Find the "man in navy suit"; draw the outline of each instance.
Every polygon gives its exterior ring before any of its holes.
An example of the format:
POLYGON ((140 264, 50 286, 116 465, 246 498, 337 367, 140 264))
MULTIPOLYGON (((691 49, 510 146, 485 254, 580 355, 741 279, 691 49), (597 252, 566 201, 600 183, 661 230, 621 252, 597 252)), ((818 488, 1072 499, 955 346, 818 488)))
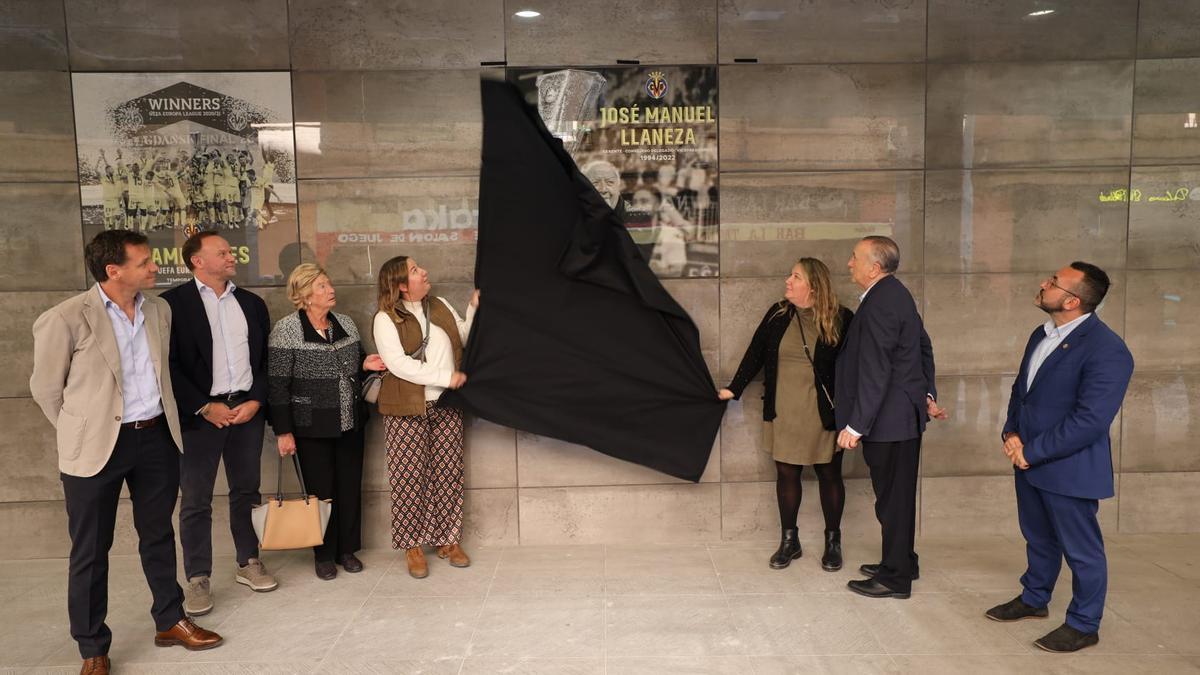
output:
POLYGON ((1038 647, 1051 652, 1071 652, 1096 644, 1107 588, 1107 567, 1102 535, 1097 518, 1098 500, 1111 497, 1114 491, 1109 429, 1121 405, 1133 370, 1133 358, 1123 341, 1093 313, 1107 293, 1111 281, 1102 269, 1084 262, 1073 262, 1042 282, 1034 303, 1051 317, 1031 335, 1014 385, 1002 434, 1005 453, 1014 466, 1019 523, 1027 544, 1028 567, 1021 579, 1023 594, 985 612, 993 620, 1008 621, 1049 616, 1047 608, 1065 556, 1073 576, 1073 596, 1063 625, 1034 642, 1038 647))
POLYGON ((213 231, 201 231, 187 238, 180 255, 195 277, 161 294, 171 306, 174 318, 170 341, 170 369, 178 403, 185 455, 181 463, 180 538, 187 581, 184 610, 190 617, 204 615, 214 608, 210 577, 213 572, 212 547, 212 499, 218 467, 223 462, 229 489, 229 516, 237 566, 234 580, 260 593, 276 589, 277 583, 259 558, 258 541, 251 522, 251 508, 260 502, 260 466, 265 420, 264 405, 267 394, 267 344, 270 327, 268 308, 260 297, 235 285, 237 254, 223 237, 213 231))
POLYGON ((913 579, 919 578, 915 541, 917 480, 921 437, 929 418, 944 419, 948 413, 937 405, 932 347, 912 295, 894 275, 899 265, 899 247, 890 237, 870 236, 857 243, 848 263, 853 281, 864 290, 856 317, 849 327, 835 367, 835 413, 839 448, 854 449, 861 439, 876 498, 875 511, 882 530, 882 562, 859 567, 867 579, 848 582, 849 589, 867 597, 909 598, 913 579))

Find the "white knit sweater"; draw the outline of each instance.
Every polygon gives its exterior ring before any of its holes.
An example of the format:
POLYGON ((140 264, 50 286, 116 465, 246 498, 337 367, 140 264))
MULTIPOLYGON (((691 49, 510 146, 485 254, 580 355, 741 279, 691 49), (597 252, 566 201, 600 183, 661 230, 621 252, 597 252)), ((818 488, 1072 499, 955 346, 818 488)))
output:
MULTIPOLYGON (((373 333, 378 352, 390 372, 396 377, 425 387, 425 401, 436 401, 449 385, 454 369, 453 348, 450 338, 442 328, 431 322, 429 326, 430 335, 425 354, 425 362, 412 358, 405 353, 396 327, 392 319, 384 312, 379 312, 374 316, 373 333)), ((444 298, 438 297, 431 301, 441 302, 450 310, 458 327, 460 339, 465 343, 475 314, 475 307, 469 305, 465 322, 444 298)), ((425 324, 425 318, 421 303, 404 301, 404 306, 417 320, 423 332, 425 324)))

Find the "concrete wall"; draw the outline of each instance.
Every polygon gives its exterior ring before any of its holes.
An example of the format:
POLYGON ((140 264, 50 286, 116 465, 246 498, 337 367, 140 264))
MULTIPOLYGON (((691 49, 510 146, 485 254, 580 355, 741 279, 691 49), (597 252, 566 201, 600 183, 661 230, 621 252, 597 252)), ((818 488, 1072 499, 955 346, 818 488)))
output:
MULTIPOLYGON (((666 282, 701 327, 704 351, 719 382, 729 378, 764 307, 781 293, 782 278, 799 255, 818 255, 839 271, 864 222, 885 223, 898 238, 904 258, 900 275, 920 301, 937 354, 940 397, 952 414, 926 436, 920 495, 920 527, 927 534, 1016 532, 1011 476, 996 439, 1024 340, 1043 317, 1030 303, 1039 280, 1062 263, 1082 258, 1108 268, 1116 283, 1100 315, 1126 338, 1138 363, 1124 411, 1112 429, 1120 495, 1101 508, 1109 532, 1200 531, 1200 165, 1200 3, 1183 0, 1059 0, 1053 13, 1031 17, 1031 5, 993 0, 590 2, 579 0, 400 0, 209 0, 199 3, 116 0, 7 0, 0 4, 0 309, 0 353, 8 371, 0 383, 0 539, 6 557, 62 556, 68 545, 51 429, 28 396, 32 322, 43 309, 85 288, 70 75, 71 71, 290 70, 296 123, 320 130, 320 153, 299 151, 300 240, 310 242, 353 212, 391 213, 469 198, 476 193, 480 124, 477 88, 482 62, 505 61, 510 65, 610 64, 626 58, 648 63, 720 65, 721 278, 666 282), (828 223, 825 240, 783 243, 750 241, 745 233, 812 221, 828 223), (1194 189, 1186 202, 1100 202, 1100 193, 1132 186, 1148 197, 1182 186, 1194 189), (543 12, 535 21, 512 15, 527 7, 543 12)), ((760 403, 754 390, 730 407, 703 482, 693 486, 559 442, 475 421, 468 433, 468 541, 493 544, 758 540, 777 536, 771 459, 761 451, 760 403)), ((411 248, 461 308, 469 293, 474 251, 461 244, 411 248)), ((366 482, 367 545, 387 545, 388 497, 380 427, 371 429, 366 482)), ((343 307, 364 327, 371 310, 371 280, 364 261, 347 254, 329 261, 343 307)), ((857 452, 848 457, 849 495, 844 530, 876 533, 865 470, 857 452)), ((819 510, 813 489, 802 510, 803 537, 819 536, 819 510)), ((280 288, 260 288, 276 316, 289 309, 280 288)), ((133 551, 132 524, 124 517, 116 549, 133 551)), ((264 484, 274 484, 274 454, 264 452, 264 484)), ((230 545, 218 506, 217 547, 230 545)), ((838 286, 854 305, 848 279, 838 286)))

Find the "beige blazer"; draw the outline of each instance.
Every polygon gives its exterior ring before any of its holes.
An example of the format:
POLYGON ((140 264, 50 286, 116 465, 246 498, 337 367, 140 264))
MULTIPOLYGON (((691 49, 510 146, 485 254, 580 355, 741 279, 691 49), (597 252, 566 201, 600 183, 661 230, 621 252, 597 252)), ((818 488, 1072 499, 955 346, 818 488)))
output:
MULTIPOLYGON (((97 475, 111 457, 119 432, 124 407, 120 355, 115 333, 96 285, 87 291, 71 298, 44 312, 33 325, 34 345, 33 372, 30 382, 32 396, 56 430, 60 472, 68 475, 86 477, 97 475)), ((182 449, 181 436, 168 363, 171 309, 161 298, 147 296, 143 308, 147 339, 157 377, 166 420, 176 447, 182 449)))

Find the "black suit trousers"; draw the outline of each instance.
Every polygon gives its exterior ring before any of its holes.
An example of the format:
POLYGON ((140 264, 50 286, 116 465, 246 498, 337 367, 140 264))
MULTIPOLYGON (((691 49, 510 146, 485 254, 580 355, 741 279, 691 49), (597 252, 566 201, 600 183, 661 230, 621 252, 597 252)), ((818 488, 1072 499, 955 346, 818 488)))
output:
POLYGON ((212 575, 212 502, 218 467, 223 462, 227 480, 230 520, 229 525, 234 544, 237 564, 242 565, 259 555, 258 540, 251 521, 251 510, 261 502, 260 487, 265 413, 261 408, 249 422, 220 429, 205 421, 196 429, 183 431, 184 452, 181 458, 181 480, 180 535, 186 578, 212 575))
POLYGON ((911 590, 912 577, 918 573, 918 558, 915 549, 916 498, 921 437, 909 440, 893 442, 863 442, 863 457, 868 466, 876 499, 875 512, 882 529, 882 554, 880 571, 874 578, 892 590, 907 592, 911 590))
POLYGON ((100 472, 90 478, 62 474, 71 543, 67 601, 71 635, 78 643, 81 656, 87 658, 108 654, 113 635, 105 622, 108 602, 108 554, 113 542, 117 511, 122 484, 128 484, 143 571, 152 594, 151 614, 158 632, 167 630, 184 618, 182 591, 176 580, 176 548, 172 519, 179 487, 179 453, 171 437, 165 417, 157 425, 140 430, 121 429, 112 456, 100 472))
POLYGON ((332 509, 323 544, 314 548, 315 560, 320 561, 333 561, 342 556, 356 553, 361 547, 362 489, 364 450, 364 430, 360 429, 343 432, 338 438, 320 438, 296 437, 297 452, 308 492, 321 499, 332 499, 332 509))

